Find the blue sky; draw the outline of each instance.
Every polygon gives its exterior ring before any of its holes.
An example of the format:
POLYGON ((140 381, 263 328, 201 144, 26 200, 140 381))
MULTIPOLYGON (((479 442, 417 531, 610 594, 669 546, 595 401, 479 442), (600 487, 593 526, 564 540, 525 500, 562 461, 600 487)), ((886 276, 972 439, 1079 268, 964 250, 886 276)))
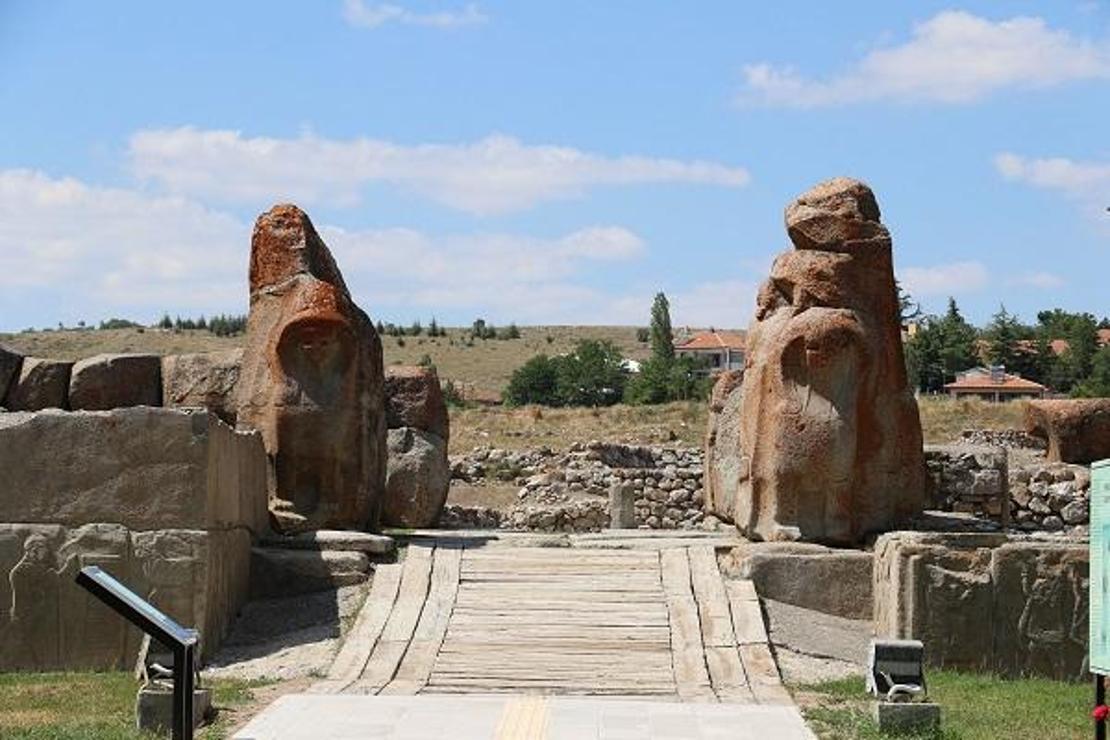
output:
POLYGON ((307 210, 335 254, 356 299, 376 319, 466 324, 479 315, 498 323, 645 323, 653 292, 667 291, 676 323, 744 327, 773 255, 788 247, 781 220, 784 204, 814 183, 836 175, 859 176, 874 187, 895 241, 895 272, 926 309, 939 311, 953 294, 973 321, 985 322, 1001 303, 1027 320, 1048 306, 1110 314, 1104 287, 1110 264, 1110 7, 1104 2, 838 3, 442 2, 99 3, 2 0, 0 18, 0 331, 122 316, 151 322, 162 314, 245 312, 248 238, 254 217, 274 203, 292 199, 307 210))

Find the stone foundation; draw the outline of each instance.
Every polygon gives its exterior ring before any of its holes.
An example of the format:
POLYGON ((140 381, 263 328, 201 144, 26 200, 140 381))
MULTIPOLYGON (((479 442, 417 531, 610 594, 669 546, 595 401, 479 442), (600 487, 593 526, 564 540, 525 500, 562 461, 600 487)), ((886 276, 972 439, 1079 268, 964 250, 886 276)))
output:
POLYGON ((141 635, 73 582, 78 569, 97 564, 184 625, 202 630, 202 656, 212 655, 249 591, 250 543, 267 531, 264 451, 258 434, 236 432, 207 412, 140 407, 100 412, 0 413, 0 560, 8 576, 0 579, 0 670, 103 669, 131 667, 141 635))
POLYGON ((878 637, 920 639, 926 644, 926 660, 933 666, 992 672, 1009 677, 1032 675, 1071 680, 1083 679, 1087 666, 1088 620, 1088 545, 1060 539, 1010 537, 1000 534, 932 534, 913 532, 895 532, 880 536, 875 547, 874 588, 874 620, 878 637))
POLYGON ((928 473, 927 482, 933 509, 968 514, 997 522, 1003 527, 1008 525, 1010 517, 1008 475, 1008 457, 1005 449, 998 447, 957 445, 953 446, 925 446, 925 460, 928 473))

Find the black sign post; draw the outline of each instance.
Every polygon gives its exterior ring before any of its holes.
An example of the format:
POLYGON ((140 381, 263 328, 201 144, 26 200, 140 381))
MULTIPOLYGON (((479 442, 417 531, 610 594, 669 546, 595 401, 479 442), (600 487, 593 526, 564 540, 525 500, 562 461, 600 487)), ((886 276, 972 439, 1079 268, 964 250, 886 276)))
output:
POLYGON ((193 740, 193 708, 196 649, 199 637, 197 630, 184 628, 133 592, 98 566, 88 566, 81 569, 76 578, 76 582, 141 630, 172 650, 174 656, 173 677, 172 740, 193 740))

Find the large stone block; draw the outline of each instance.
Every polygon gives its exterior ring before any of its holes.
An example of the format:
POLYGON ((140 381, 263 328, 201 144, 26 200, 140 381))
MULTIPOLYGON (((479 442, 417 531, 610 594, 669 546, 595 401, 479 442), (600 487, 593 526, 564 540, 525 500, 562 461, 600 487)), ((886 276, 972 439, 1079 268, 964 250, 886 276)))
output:
POLYGON ((375 528, 379 521, 385 482, 386 460, 382 352, 380 340, 368 316, 353 301, 333 258, 306 214, 293 205, 279 205, 258 217, 252 237, 250 276, 250 309, 244 355, 237 391, 237 425, 260 430, 271 466, 269 481, 270 507, 277 527, 288 532, 322 528, 375 528))
POLYGON ((4 406, 5 401, 9 387, 19 376, 23 361, 23 356, 1 345, 0 346, 0 407, 4 406))
POLYGON ((162 397, 161 386, 161 361, 159 356, 148 354, 102 354, 76 362, 72 369, 69 387, 69 407, 74 410, 105 410, 135 406, 160 406, 162 397))
POLYGON ((435 434, 445 441, 449 441, 449 420, 447 407, 442 392, 437 372, 432 366, 387 366, 385 373, 385 397, 388 429, 411 427, 435 434))
POLYGON ((1025 410, 1025 428, 1027 432, 1047 441, 1047 460, 1057 462, 1087 464, 1100 459, 1110 458, 1110 399, 1106 398, 1089 399, 1035 400, 1028 403, 1025 410))
POLYGON ((879 637, 922 639, 930 665, 994 672, 1007 676, 1034 675, 1075 680, 1086 670, 1088 553, 1086 545, 1067 541, 1019 540, 1000 534, 937 534, 897 532, 880 537, 875 546, 874 595, 875 630, 879 637))
POLYGON ((257 534, 267 530, 265 454, 258 433, 235 431, 206 412, 137 407, 100 412, 25 412, 0 414, 0 521, 78 526, 91 522, 111 521, 136 530, 181 529, 211 529, 243 526, 257 534))
POLYGON ((0 570, 7 576, 0 579, 0 670, 126 669, 133 665, 142 637, 138 630, 74 583, 77 570, 88 565, 99 565, 181 624, 201 629, 203 656, 211 656, 226 633, 230 620, 247 599, 250 537, 246 530, 201 531, 187 530, 132 531, 117 524, 89 524, 75 528, 52 524, 0 524, 0 570))
POLYGON ((35 411, 51 408, 68 409, 68 391, 72 362, 28 357, 24 357, 19 374, 9 386, 3 406, 11 411, 35 411))
POLYGON ((739 483, 734 522, 749 537, 766 540, 804 540, 843 544, 859 543, 870 533, 888 531, 925 508, 925 473, 919 412, 907 381, 897 311, 890 235, 879 221, 879 209, 870 188, 857 181, 840 178, 816 186, 786 208, 786 228, 796 248, 777 257, 768 280, 759 290, 755 315, 748 333, 748 351, 741 392, 740 457, 750 462, 739 483))
POLYGON ((714 386, 710 399, 704 458, 704 469, 705 511, 725 521, 734 522, 736 499, 741 479, 747 476, 749 461, 744 455, 740 438, 743 371, 731 370, 721 373, 714 386))
POLYGON ((205 407, 227 423, 235 425, 237 417, 235 391, 239 378, 243 354, 241 348, 227 351, 164 356, 161 361, 162 389, 162 404, 168 407, 205 407))
POLYGON ((752 580, 761 597, 849 619, 871 619, 873 611, 873 554, 865 551, 836 549, 805 543, 754 543, 734 548, 723 564, 730 576, 752 580))
POLYGON ((432 433, 408 427, 388 430, 388 461, 385 498, 381 521, 388 526, 423 528, 435 526, 446 502, 450 480, 446 440, 432 433))

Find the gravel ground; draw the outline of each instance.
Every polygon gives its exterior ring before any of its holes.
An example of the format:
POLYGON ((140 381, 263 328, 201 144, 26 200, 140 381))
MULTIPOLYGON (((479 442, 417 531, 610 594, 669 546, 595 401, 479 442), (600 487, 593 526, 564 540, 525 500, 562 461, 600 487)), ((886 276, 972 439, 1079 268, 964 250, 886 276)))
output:
POLYGON ((205 676, 226 678, 288 680, 325 674, 339 646, 341 636, 353 620, 368 593, 369 583, 290 597, 251 601, 244 607, 218 653, 204 671, 205 676))

